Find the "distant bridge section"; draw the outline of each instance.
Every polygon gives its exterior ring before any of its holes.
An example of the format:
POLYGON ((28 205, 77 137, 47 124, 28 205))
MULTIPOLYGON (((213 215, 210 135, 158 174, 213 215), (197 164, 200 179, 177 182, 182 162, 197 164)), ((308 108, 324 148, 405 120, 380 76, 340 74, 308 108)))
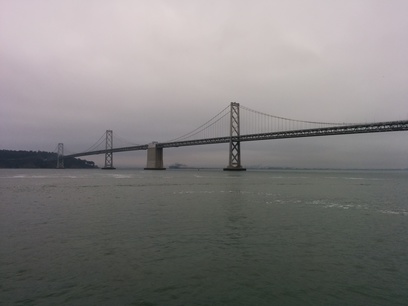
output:
POLYGON ((143 150, 147 150, 148 146, 147 143, 146 145, 142 145, 134 146, 124 147, 109 149, 104 149, 86 152, 81 153, 77 153, 68 155, 65 155, 64 158, 74 157, 78 157, 94 155, 105 154, 108 152, 112 152, 113 153, 117 152, 136 151, 143 150))

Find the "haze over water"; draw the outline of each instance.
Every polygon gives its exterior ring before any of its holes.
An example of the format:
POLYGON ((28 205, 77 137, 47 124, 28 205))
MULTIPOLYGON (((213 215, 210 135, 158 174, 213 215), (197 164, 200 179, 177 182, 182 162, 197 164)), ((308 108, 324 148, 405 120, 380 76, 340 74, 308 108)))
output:
POLYGON ((408 301, 408 171, 251 171, 236 173, 217 171, 172 170, 154 172, 134 170, 2 170, 0 175, 0 300, 5 305, 406 305, 408 301))

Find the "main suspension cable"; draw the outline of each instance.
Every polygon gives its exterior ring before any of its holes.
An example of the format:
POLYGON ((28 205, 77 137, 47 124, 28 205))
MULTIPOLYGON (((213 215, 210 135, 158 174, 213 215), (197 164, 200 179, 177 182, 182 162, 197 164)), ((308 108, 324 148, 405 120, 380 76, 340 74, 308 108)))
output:
POLYGON ((230 105, 229 105, 226 107, 216 115, 214 116, 209 120, 192 131, 177 138, 171 140, 168 142, 173 142, 190 137, 194 136, 195 135, 209 127, 210 127, 226 116, 229 112, 225 114, 220 118, 213 123, 207 126, 209 123, 219 116, 229 108, 230 108, 230 105))
POLYGON ((331 125, 352 125, 356 123, 348 123, 342 122, 344 123, 321 122, 309 121, 303 120, 293 119, 277 116, 268 114, 251 109, 241 105, 240 108, 241 108, 250 112, 256 113, 257 114, 274 118, 278 119, 291 121, 295 122, 306 123, 314 124, 331 125))

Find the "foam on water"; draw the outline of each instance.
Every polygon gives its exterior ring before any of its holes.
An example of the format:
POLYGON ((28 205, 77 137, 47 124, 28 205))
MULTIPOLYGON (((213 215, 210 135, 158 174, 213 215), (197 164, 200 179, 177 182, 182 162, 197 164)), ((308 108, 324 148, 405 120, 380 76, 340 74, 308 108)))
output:
POLYGON ((111 176, 117 179, 126 179, 131 178, 134 176, 130 175, 114 174, 111 176))
POLYGON ((406 210, 377 210, 380 212, 384 214, 395 215, 401 215, 406 216, 408 215, 408 211, 406 210))

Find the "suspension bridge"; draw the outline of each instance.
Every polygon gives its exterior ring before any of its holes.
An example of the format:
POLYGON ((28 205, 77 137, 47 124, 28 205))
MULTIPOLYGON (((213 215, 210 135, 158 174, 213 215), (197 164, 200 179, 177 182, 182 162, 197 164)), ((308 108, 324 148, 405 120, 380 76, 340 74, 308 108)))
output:
POLYGON ((164 170, 163 157, 163 148, 229 143, 229 162, 224 171, 242 171, 246 169, 241 165, 241 153, 240 142, 293 138, 338 135, 387 132, 404 131, 408 130, 408 120, 365 123, 340 123, 297 120, 271 115, 251 109, 232 101, 230 104, 209 120, 192 131, 174 139, 164 142, 153 142, 148 144, 113 147, 113 130, 107 130, 97 143, 84 152, 64 155, 64 143, 59 143, 57 147, 57 168, 64 168, 64 158, 77 157, 105 154, 105 166, 101 169, 115 169, 113 163, 113 153, 143 150, 147 150, 147 162, 145 170, 164 170))

